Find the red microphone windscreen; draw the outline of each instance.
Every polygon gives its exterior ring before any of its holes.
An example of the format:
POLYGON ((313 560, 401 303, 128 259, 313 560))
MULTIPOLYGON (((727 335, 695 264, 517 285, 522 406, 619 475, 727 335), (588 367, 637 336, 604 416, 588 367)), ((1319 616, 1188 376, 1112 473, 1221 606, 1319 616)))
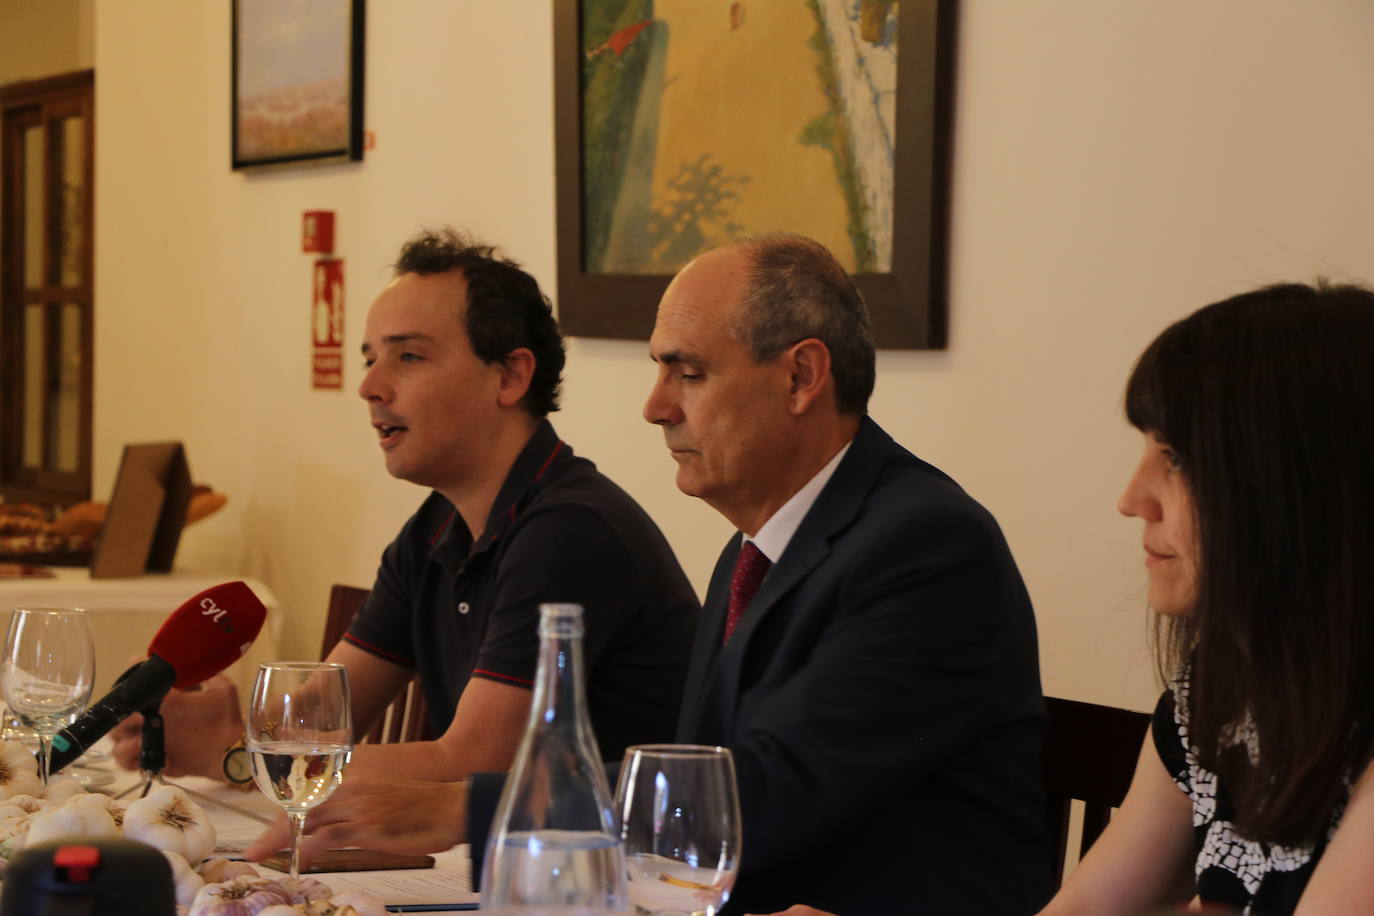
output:
POLYGON ((172 666, 177 676, 175 687, 182 688, 198 684, 223 670, 241 657, 259 633, 267 612, 265 607, 242 580, 211 587, 197 594, 182 604, 163 624, 149 645, 149 655, 155 654, 172 666))

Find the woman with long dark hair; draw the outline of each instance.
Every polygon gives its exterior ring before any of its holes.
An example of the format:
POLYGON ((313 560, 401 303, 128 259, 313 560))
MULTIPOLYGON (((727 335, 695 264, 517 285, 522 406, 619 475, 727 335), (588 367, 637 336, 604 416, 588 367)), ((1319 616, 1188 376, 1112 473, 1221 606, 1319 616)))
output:
POLYGON ((1119 501, 1120 512, 1143 520, 1150 604, 1157 613, 1160 672, 1167 682, 1124 805, 1044 914, 1114 914, 1193 901, 1263 914, 1374 913, 1374 562, 1374 292, 1356 286, 1271 286, 1207 306, 1164 331, 1141 356, 1126 389, 1126 414, 1145 437, 1144 454, 1119 501))
MULTIPOLYGON (((1144 453, 1119 502, 1120 512, 1141 519, 1161 674, 1166 684, 1124 805, 1041 916, 1113 916, 1187 905, 1275 916, 1374 913, 1374 489, 1374 292, 1355 286, 1282 285, 1260 289, 1206 307, 1166 329, 1142 355, 1126 387, 1126 416, 1144 435, 1144 453)), ((781 916, 815 916, 820 912, 800 905, 781 916)))

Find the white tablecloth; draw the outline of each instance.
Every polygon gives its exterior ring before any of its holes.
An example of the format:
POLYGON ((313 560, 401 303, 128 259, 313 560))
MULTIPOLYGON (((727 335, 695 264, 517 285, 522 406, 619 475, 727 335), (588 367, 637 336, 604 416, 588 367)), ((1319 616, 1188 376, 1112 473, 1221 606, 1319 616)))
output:
MULTIPOLYGON (((406 905, 463 902, 469 911, 478 898, 470 890, 470 856, 466 844, 435 855, 434 869, 402 869, 383 871, 324 873, 311 875, 331 887, 335 893, 357 889, 366 891, 389 905, 406 905), (434 889, 443 885, 443 893, 434 889)), ((233 857, 266 829, 262 823, 215 804, 207 803, 198 798, 217 830, 217 855, 233 857)), ((177 785, 269 818, 276 816, 282 810, 258 791, 242 792, 200 776, 169 780, 177 785)), ((137 783, 139 774, 116 769, 116 782, 99 790, 113 794, 137 783)), ((113 767, 108 763, 89 768, 95 772, 113 767)), ((259 864, 258 870, 265 874, 278 874, 259 864)), ((459 912, 454 909, 428 912, 459 912)), ((126 801, 135 796, 125 795, 126 801)))
POLYGON ((261 633, 244 658, 225 671, 238 684, 241 701, 246 702, 251 693, 258 664, 278 659, 277 650, 281 624, 276 598, 263 582, 227 573, 184 571, 114 579, 91 579, 87 568, 56 568, 56 578, 0 579, 0 634, 6 633, 12 610, 18 607, 79 607, 89 611, 96 651, 96 672, 93 700, 105 695, 116 677, 133 661, 146 657, 148 644, 165 619, 185 601, 208 587, 235 580, 244 581, 268 609, 268 617, 261 633))

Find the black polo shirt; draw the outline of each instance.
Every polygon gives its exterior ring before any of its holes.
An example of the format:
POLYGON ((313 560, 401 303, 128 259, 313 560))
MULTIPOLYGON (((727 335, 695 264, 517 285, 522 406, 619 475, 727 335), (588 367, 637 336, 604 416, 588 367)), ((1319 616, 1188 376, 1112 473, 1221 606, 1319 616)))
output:
POLYGON ((671 741, 699 611, 698 601, 661 531, 633 499, 561 440, 545 419, 517 458, 495 501, 483 533, 476 543, 451 502, 437 492, 431 494, 385 551, 372 592, 343 637, 361 650, 418 670, 434 734, 446 731, 468 679, 476 676, 532 688, 537 665, 539 603, 568 602, 583 605, 586 634, 583 643, 589 707, 599 748, 605 760, 619 760, 627 744, 671 741))

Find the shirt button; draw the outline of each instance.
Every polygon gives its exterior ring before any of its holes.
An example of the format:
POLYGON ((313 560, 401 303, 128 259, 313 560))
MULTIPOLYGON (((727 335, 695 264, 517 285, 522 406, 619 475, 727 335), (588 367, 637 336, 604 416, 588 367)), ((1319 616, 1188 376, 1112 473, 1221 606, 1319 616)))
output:
POLYGON ((466 602, 460 602, 457 607, 458 612, 465 615, 469 613, 470 609, 470 605, 466 602))

